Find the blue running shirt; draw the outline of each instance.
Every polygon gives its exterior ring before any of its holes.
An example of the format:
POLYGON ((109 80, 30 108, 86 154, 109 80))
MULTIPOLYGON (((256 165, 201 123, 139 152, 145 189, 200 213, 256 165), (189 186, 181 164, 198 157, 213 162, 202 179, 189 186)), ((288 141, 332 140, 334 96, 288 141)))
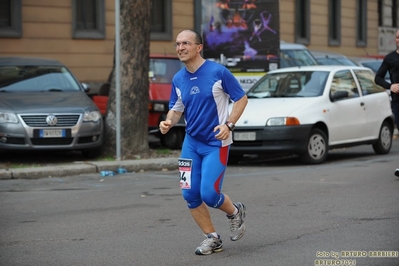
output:
POLYGON ((241 99, 246 94, 236 79, 227 68, 218 63, 206 60, 194 73, 190 73, 185 67, 176 73, 172 81, 172 90, 168 109, 180 112, 184 112, 184 116, 186 121, 186 133, 196 139, 208 145, 223 147, 232 143, 232 133, 228 139, 222 141, 215 138, 215 135, 219 132, 213 132, 215 126, 226 123, 229 116, 229 111, 228 107, 230 99, 235 102, 241 99))

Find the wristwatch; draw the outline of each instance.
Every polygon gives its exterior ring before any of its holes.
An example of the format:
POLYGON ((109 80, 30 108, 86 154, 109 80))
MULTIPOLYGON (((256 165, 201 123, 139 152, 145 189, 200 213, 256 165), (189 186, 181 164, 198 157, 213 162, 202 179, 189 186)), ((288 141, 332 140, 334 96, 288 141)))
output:
POLYGON ((228 122, 225 123, 227 127, 228 127, 230 131, 233 131, 235 128, 235 124, 231 122, 226 121, 228 122))

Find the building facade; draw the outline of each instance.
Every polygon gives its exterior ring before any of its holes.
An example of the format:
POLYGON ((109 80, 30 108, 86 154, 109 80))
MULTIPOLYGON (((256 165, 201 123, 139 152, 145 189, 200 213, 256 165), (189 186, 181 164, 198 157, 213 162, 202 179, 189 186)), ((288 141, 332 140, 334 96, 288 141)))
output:
MULTIPOLYGON (((0 56, 28 56, 54 58, 66 64, 81 82, 87 82, 95 89, 108 79, 113 63, 115 27, 115 0, 1 0, 0 5, 0 56)), ((336 52, 350 56, 383 55, 396 48, 394 33, 398 25, 398 0, 279 0, 280 15, 280 38, 285 41, 304 44, 310 49, 336 52)), ((175 37, 181 30, 188 28, 199 30, 201 0, 150 0, 152 16, 151 21, 151 34, 150 53, 175 54, 173 45, 175 37)))

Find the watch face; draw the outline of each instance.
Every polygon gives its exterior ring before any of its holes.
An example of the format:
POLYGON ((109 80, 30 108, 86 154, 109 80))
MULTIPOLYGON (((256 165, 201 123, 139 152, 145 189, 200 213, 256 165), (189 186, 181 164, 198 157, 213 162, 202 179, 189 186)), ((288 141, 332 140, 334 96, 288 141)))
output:
POLYGON ((230 122, 226 122, 227 127, 231 130, 229 131, 233 131, 235 127, 234 123, 230 122))

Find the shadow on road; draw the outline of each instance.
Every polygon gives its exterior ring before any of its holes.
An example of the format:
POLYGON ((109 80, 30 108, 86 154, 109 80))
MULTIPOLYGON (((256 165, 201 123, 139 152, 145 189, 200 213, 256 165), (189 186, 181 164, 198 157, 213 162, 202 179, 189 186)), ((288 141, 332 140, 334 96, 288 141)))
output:
MULTIPOLYGON (((266 155, 260 155, 258 156, 244 156, 243 160, 241 160, 237 165, 244 166, 286 166, 288 165, 293 166, 300 165, 304 165, 299 158, 295 155, 284 156, 266 155)), ((357 159, 364 158, 365 160, 369 157, 377 155, 371 150, 367 152, 361 150, 351 149, 338 149, 336 150, 331 150, 324 164, 327 164, 341 161, 351 159, 357 159)))

